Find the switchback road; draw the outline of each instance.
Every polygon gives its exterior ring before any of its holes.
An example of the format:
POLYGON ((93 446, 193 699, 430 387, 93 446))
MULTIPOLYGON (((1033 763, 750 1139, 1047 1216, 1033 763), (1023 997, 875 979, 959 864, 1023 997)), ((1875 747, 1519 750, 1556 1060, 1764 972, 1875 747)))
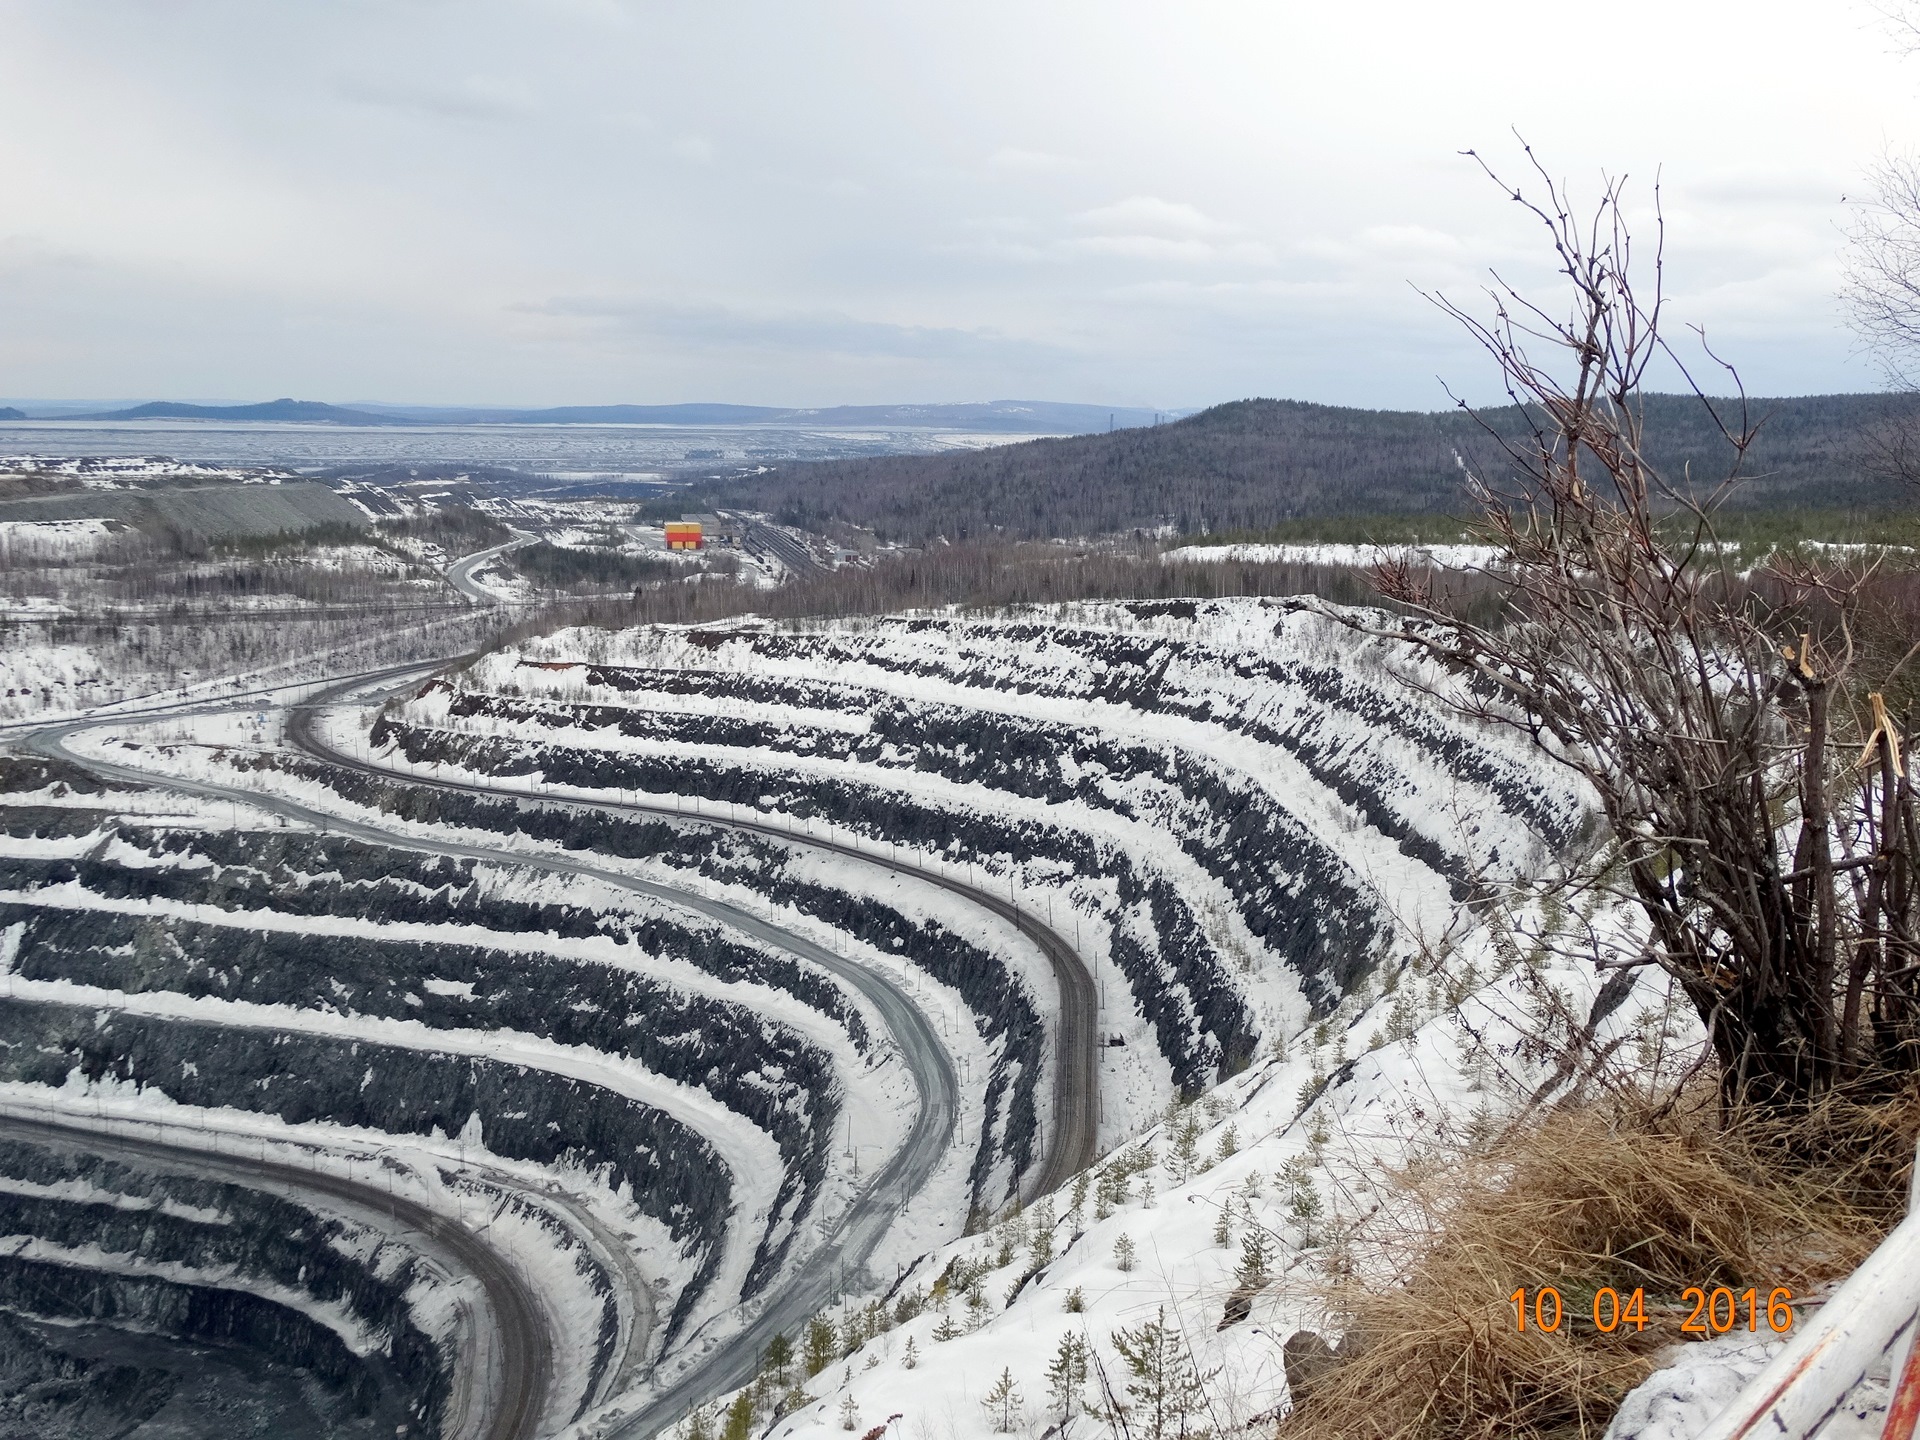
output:
MULTIPOLYGON (((747 1329, 719 1343, 688 1366, 642 1414, 660 1419, 657 1427, 632 1422, 624 1433, 649 1435, 708 1394, 737 1385, 750 1376, 761 1348, 774 1334, 791 1331, 827 1306, 878 1245, 888 1228, 928 1180, 947 1152, 958 1113, 958 1084, 949 1055, 930 1023, 903 990, 884 976, 724 902, 580 862, 541 854, 435 841, 392 832, 254 790, 190 780, 78 755, 66 748, 67 737, 103 722, 79 721, 45 729, 26 740, 25 749, 83 767, 101 777, 166 788, 213 799, 238 801, 319 829, 386 846, 451 857, 586 876, 706 916, 833 972, 860 990, 881 1014, 913 1079, 918 1097, 915 1119, 904 1142, 828 1232, 822 1245, 779 1282, 747 1329)), ((487 1440, 532 1440, 540 1409, 518 1402, 513 1408, 526 1419, 523 1428, 490 1434, 487 1440)), ((534 1377, 509 1364, 509 1393, 519 1396, 534 1377)), ((697 1331, 680 1347, 683 1355, 691 1354, 697 1331)), ((341 688, 365 689, 367 676, 341 688)), ((415 675, 430 667, 412 666, 398 672, 415 675)), ((430 783, 395 774, 402 783, 430 783)), ((526 799, 507 791, 503 798, 526 799)), ((171 718, 193 714, 174 710, 171 718)))
POLYGON ((503 603, 503 597, 479 585, 473 577, 488 563, 502 554, 535 542, 537 536, 520 534, 512 540, 466 556, 452 563, 445 574, 448 581, 461 595, 479 604, 491 605, 503 603))
POLYGON ((1030 1198, 1053 1191, 1089 1165, 1096 1154, 1098 1121, 1098 1003, 1094 980, 1075 948, 1056 932, 1006 898, 906 860, 823 837, 798 834, 769 822, 705 813, 693 818, 663 802, 590 800, 542 795, 529 790, 422 776, 361 760, 326 743, 314 726, 317 715, 362 681, 321 693, 295 707, 286 730, 291 743, 314 758, 391 783, 426 786, 463 793, 606 812, 664 816, 768 836, 784 843, 831 852, 939 886, 1011 922, 1046 955, 1058 990, 1059 1008, 1055 1050, 1056 1073, 1051 1131, 1045 1162, 1028 1182, 1030 1198))
MULTIPOLYGON (((885 855, 823 837, 799 836, 771 823, 703 814, 698 823, 750 832, 836 854, 937 885, 1011 922, 1046 955, 1059 992, 1053 1115, 1045 1161, 1025 1186, 1030 1199, 1058 1188, 1093 1161, 1098 1143, 1098 1018, 1095 982, 1074 948, 1062 936, 1008 900, 964 882, 885 855)), ((858 1232, 814 1253, 822 1273, 798 1273, 748 1329, 673 1385, 615 1434, 637 1440, 665 1427, 702 1399, 746 1382, 766 1341, 804 1321, 833 1297, 832 1270, 855 1271, 877 1245, 886 1227, 919 1186, 896 1187, 890 1165, 853 1208, 863 1214, 858 1232)), ((581 810, 690 818, 669 804, 549 797, 525 790, 413 774, 364 761, 327 743, 315 725, 319 715, 367 683, 355 680, 294 706, 286 729, 289 742, 316 759, 393 784, 426 786, 459 793, 581 810)), ((833 957, 820 961, 852 981, 879 1004, 873 973, 833 957)), ((897 1037, 902 1023, 927 1024, 903 994, 881 983, 907 1014, 886 1016, 897 1037)), ((755 934, 760 922, 728 905, 728 922, 755 934)))
MULTIPOLYGON (((948 1054, 909 997, 889 980, 733 906, 582 863, 530 853, 426 842, 248 789, 187 781, 76 756, 62 742, 77 730, 139 720, 136 714, 50 726, 31 737, 26 747, 116 778, 248 803, 327 830, 402 848, 587 875, 699 913, 822 965, 857 986, 880 1011, 914 1077, 921 1104, 907 1140, 808 1258, 778 1282, 749 1326, 687 1362, 651 1401, 613 1433, 635 1440, 657 1433, 702 1399, 745 1383, 768 1339, 791 1331, 832 1301, 846 1275, 857 1273, 891 1224, 936 1168, 950 1141, 957 1111, 957 1085, 948 1054)), ((767 821, 703 814, 699 821, 827 851, 932 883, 1005 919, 1036 945, 1048 959, 1059 993, 1053 1113, 1045 1159, 1024 1187, 1031 1197, 1056 1189, 1093 1160, 1097 1141, 1098 1091, 1097 999, 1093 979, 1071 944, 1014 903, 952 877, 832 838, 797 835, 767 821)), ((319 737, 314 722, 319 712, 379 683, 423 676, 447 660, 369 671, 297 703, 287 729, 291 742, 318 760, 399 785, 429 786, 496 799, 689 819, 670 803, 566 799, 388 769, 340 752, 319 737)), ((524 1398, 544 1382, 524 1366, 508 1366, 507 1390, 519 1399, 505 1406, 486 1440, 528 1440, 536 1434, 542 1402, 524 1398)), ((469 584, 474 570, 507 545, 466 558, 458 567, 469 584)), ((173 717, 237 707, 233 700, 191 708, 168 707, 173 717)), ((550 1340, 542 1334, 539 1346, 512 1352, 525 1358, 550 1353, 550 1340)))

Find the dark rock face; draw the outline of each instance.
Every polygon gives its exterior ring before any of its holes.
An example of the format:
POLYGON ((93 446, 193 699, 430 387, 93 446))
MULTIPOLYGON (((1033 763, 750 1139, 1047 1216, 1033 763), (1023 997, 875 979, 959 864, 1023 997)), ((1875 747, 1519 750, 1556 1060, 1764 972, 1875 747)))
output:
POLYGON ((1316 1332, 1301 1330, 1288 1337, 1284 1345, 1283 1362, 1292 1404, 1297 1407, 1307 1398, 1316 1382, 1333 1370, 1344 1357, 1342 1348, 1350 1350, 1351 1346, 1339 1347, 1331 1346, 1316 1332))
MULTIPOLYGON (((568 848, 632 859, 645 858, 751 889, 906 959, 961 991, 995 1054, 988 1118, 972 1164, 975 1204, 999 1203, 984 1190, 998 1160, 1009 1160, 1008 1195, 1036 1157, 1039 1093, 1045 1062, 1045 1035, 1034 1000, 998 957, 931 921, 916 921, 880 901, 790 876, 791 851, 775 841, 700 824, 621 816, 535 801, 494 800, 418 786, 395 785, 293 759, 285 763, 292 772, 328 786, 345 799, 415 823, 448 825, 498 834, 520 834, 568 848)), ((868 1040, 864 1026, 841 992, 804 967, 756 952, 761 978, 843 1023, 859 1044, 868 1040)), ((722 978, 743 978, 744 969, 728 968, 722 978)))
MULTIPOLYGON (((1112 846, 1060 826, 935 805, 908 794, 848 780, 738 766, 706 757, 614 756, 573 746, 539 746, 391 726, 375 738, 395 741, 415 763, 442 761, 505 777, 540 773, 558 785, 634 790, 655 795, 690 795, 749 808, 762 805, 801 817, 829 816, 835 825, 861 831, 878 841, 940 845, 953 858, 1011 857, 1016 864, 1040 859, 1062 862, 1081 875, 1111 877, 1136 900, 1155 894, 1161 909, 1186 913, 1188 923, 1115 948, 1114 955, 1146 1016, 1155 1027, 1181 1088, 1195 1094, 1252 1053, 1255 1041, 1250 1017, 1185 902, 1171 886, 1141 881, 1136 862, 1112 846)), ((1315 902, 1315 913, 1325 909, 1326 924, 1301 920, 1299 932, 1322 944, 1323 931, 1342 928, 1338 907, 1315 902)), ((1364 957, 1377 939, 1377 925, 1369 924, 1364 957)))
MULTIPOLYGON (((688 633, 687 643, 715 654, 714 666, 569 666, 593 698, 523 696, 515 687, 450 694, 445 725, 410 723, 404 709, 373 732, 415 762, 443 761, 502 778, 538 775, 560 786, 685 796, 831 821, 884 842, 936 846, 955 859, 1022 864, 1041 859, 1111 883, 1119 901, 1111 950, 1182 1089, 1195 1092, 1252 1054, 1253 1025, 1223 955, 1178 880, 1150 856, 1124 853, 1092 828, 994 812, 993 796, 1108 813, 1166 836, 1218 884, 1248 930, 1291 965, 1317 1012, 1326 1013, 1373 969, 1393 922, 1380 896, 1269 787, 1217 757, 1218 742, 1250 742, 1284 755, 1407 858, 1443 877, 1458 900, 1472 897, 1477 869, 1503 863, 1497 847, 1472 859, 1428 819, 1433 794, 1460 786, 1551 849, 1568 843, 1577 817, 1566 796, 1516 759, 1488 747, 1375 671, 1318 654, 1276 659, 1272 647, 1220 641, 1201 623, 1222 605, 1232 626, 1285 625, 1283 614, 1236 602, 1193 601, 1128 606, 1153 630, 921 617, 884 620, 872 631, 732 630, 688 633), (910 776, 934 776, 981 798, 944 804, 911 789, 910 776), (1060 721, 1062 700, 1140 722, 1060 721), (1023 715, 1021 696, 1052 706, 1023 715), (487 735, 488 721, 512 727, 509 735, 487 735)), ((687 845, 661 836, 663 852, 687 845)))
MULTIPOLYGON (((108 789, 89 772, 68 761, 43 757, 0 755, 0 794, 33 792, 51 790, 58 794, 98 795, 108 789)), ((113 787, 123 792, 144 790, 145 786, 121 783, 113 787)))
POLYGON ((163 1371, 83 1359, 54 1348, 33 1328, 0 1311, 0 1437, 35 1437, 39 1440, 116 1440, 160 1411, 174 1393, 176 1382, 163 1371))
MULTIPOLYGON (((356 1357, 332 1330, 293 1309, 239 1290, 183 1284, 153 1276, 117 1274, 13 1257, 0 1258, 0 1307, 29 1310, 51 1320, 96 1322, 120 1329, 153 1331, 181 1338, 241 1344, 274 1360, 310 1371, 331 1387, 343 1392, 354 1410, 368 1410, 382 1392, 378 1368, 356 1357)), ((437 1429, 438 1414, 422 1418, 437 1429)))
MULTIPOLYGON (((112 829, 112 838, 164 863, 142 867, 101 860, 0 860, 0 884, 9 888, 70 881, 103 898, 161 898, 233 911, 237 923, 211 924, 90 909, 0 903, 0 929, 19 924, 18 974, 133 993, 163 992, 421 1023, 450 1030, 506 1030, 635 1060, 655 1072, 703 1089, 774 1136, 786 1165, 774 1217, 806 1213, 822 1181, 841 1103, 830 1056, 778 1022, 714 997, 691 995, 620 967, 533 950, 521 955, 480 946, 265 928, 265 919, 293 910, 313 917, 347 915, 493 931, 507 944, 541 928, 566 938, 604 935, 735 978, 763 978, 765 954, 710 930, 679 929, 658 917, 634 923, 569 906, 516 904, 490 897, 473 867, 341 840, 112 829)), ((753 1294, 776 1272, 794 1237, 769 1228, 746 1283, 753 1294)), ((841 992, 789 960, 776 968, 800 977, 852 1020, 861 1041, 866 1029, 841 992)))
MULTIPOLYGON (((419 1273, 413 1257, 371 1259, 372 1246, 350 1243, 345 1225, 278 1196, 171 1170, 147 1170, 89 1152, 83 1143, 0 1142, 0 1236, 34 1236, 44 1248, 0 1254, 0 1312, 73 1324, 95 1324, 198 1342, 241 1345, 274 1364, 296 1368, 321 1382, 350 1416, 397 1412, 434 1434, 444 1411, 454 1359, 416 1325, 406 1298, 419 1273), (256 1291, 278 1289, 336 1308, 382 1342, 375 1353, 357 1355, 324 1323, 256 1291)), ((165 1406, 176 1384, 165 1370, 91 1364, 48 1346, 28 1327, 0 1326, 0 1415, 32 1413, 51 1381, 64 1398, 47 1412, 47 1434, 59 1434, 57 1422, 77 1426, 137 1423, 165 1406)))
POLYGON ((703 1138, 659 1111, 576 1080, 507 1062, 374 1045, 294 1032, 246 1029, 0 1000, 0 1079, 58 1087, 72 1074, 150 1089, 181 1104, 250 1110, 292 1123, 323 1122, 405 1135, 457 1135, 477 1118, 489 1150, 509 1158, 576 1165, 625 1190, 642 1211, 660 1220, 699 1262, 668 1323, 669 1336, 676 1332, 719 1264, 731 1198, 730 1175, 703 1138))

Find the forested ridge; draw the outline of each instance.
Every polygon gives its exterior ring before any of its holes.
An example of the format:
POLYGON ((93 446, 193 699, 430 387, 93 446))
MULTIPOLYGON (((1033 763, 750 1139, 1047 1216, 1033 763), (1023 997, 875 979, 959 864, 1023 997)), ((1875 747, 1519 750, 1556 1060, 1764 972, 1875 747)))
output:
MULTIPOLYGON (((1475 418, 1464 413, 1374 411, 1269 399, 1225 403, 1171 424, 932 456, 887 456, 793 465, 700 488, 702 502, 769 511, 783 522, 818 529, 836 519, 872 528, 882 540, 909 544, 997 535, 1014 538, 1074 537, 1170 526, 1181 534, 1256 531, 1299 516, 1457 511, 1462 505, 1463 464, 1490 476, 1501 470, 1498 448, 1475 418)), ((1869 475, 1864 438, 1887 419, 1891 399, 1877 394, 1748 400, 1749 413, 1769 416, 1746 466, 1756 481, 1743 492, 1743 504, 1826 506, 1887 504, 1890 488, 1869 475)), ((1709 413, 1691 396, 1647 396, 1649 429, 1660 465, 1676 472, 1689 463, 1706 478, 1726 449, 1709 413)), ((1480 417, 1505 432, 1519 433, 1521 413, 1509 407, 1480 417)), ((1739 401, 1714 401, 1734 426, 1739 424, 1739 401)))

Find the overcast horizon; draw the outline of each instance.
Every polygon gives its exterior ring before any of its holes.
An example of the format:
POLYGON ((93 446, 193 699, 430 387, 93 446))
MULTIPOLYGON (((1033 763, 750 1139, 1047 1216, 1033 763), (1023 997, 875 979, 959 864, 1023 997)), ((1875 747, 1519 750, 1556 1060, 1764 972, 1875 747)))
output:
POLYGON ((1915 144, 1920 59, 1902 59, 1874 7, 1620 0, 1598 40, 1587 15, 1504 0, 1461 6, 1282 7, 1241 3, 929 7, 627 4, 612 0, 342 2, 298 9, 216 1, 9 2, 0 132, 12 203, 0 217, 0 391, 36 397, 501 407, 718 402, 791 408, 1028 399, 1167 410, 1260 394, 1372 408, 1439 410, 1449 384, 1487 401, 1489 364, 1416 289, 1470 300, 1491 265, 1549 294, 1538 235, 1459 150, 1475 146, 1508 175, 1522 170, 1514 129, 1589 203, 1604 172, 1625 173, 1642 221, 1661 174, 1673 324, 1701 323, 1755 395, 1876 390, 1880 375, 1846 331, 1836 298, 1846 213, 1881 154, 1915 144))

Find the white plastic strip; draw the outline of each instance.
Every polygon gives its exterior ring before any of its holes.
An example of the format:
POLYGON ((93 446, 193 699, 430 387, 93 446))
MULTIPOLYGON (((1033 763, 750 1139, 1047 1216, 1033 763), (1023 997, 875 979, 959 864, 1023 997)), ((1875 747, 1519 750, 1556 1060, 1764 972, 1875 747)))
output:
POLYGON ((1895 1373, 1903 1377, 1890 1410, 1887 1437, 1908 1440, 1913 1430, 1913 1405, 1920 1397, 1912 1382, 1914 1348, 1911 1333, 1920 1301, 1920 1216, 1910 1207, 1908 1218, 1891 1234, 1719 1417, 1705 1430, 1698 1440, 1806 1440, 1826 1421, 1867 1370, 1905 1334, 1904 1360, 1895 1373), (1907 1430, 1894 1431, 1905 1409, 1907 1430))

